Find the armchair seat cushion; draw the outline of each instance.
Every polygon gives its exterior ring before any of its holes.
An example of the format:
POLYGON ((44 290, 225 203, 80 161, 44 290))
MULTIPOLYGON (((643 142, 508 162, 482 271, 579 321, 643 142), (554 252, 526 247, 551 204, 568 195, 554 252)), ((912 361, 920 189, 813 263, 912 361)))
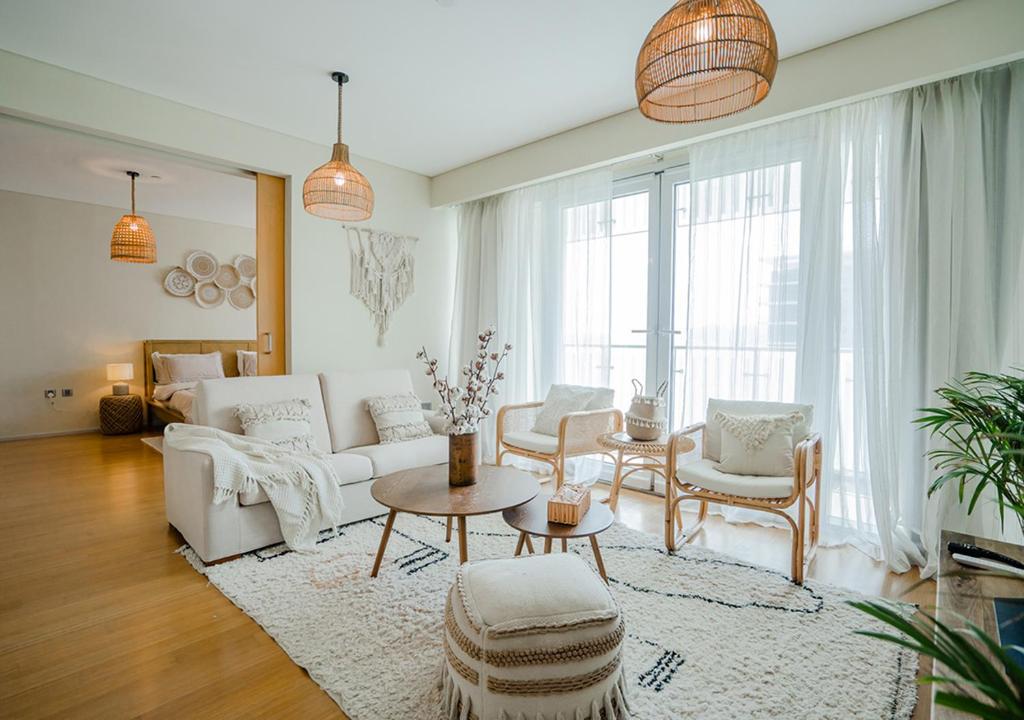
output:
MULTIPOLYGON (((325 458, 337 472, 341 486, 368 480, 372 477, 373 469, 370 459, 357 455, 340 453, 331 455, 325 458)), ((239 493, 239 503, 243 506, 251 506, 269 502, 269 498, 261 487, 256 490, 239 493)))
POLYGON ((792 494, 795 481, 793 475, 780 477, 751 475, 737 475, 720 472, 714 467, 715 461, 706 458, 678 467, 676 474, 678 480, 713 492, 742 497, 766 499, 767 498, 785 498, 792 494))
POLYGON ((448 461, 448 437, 440 435, 432 435, 422 438, 386 444, 377 444, 351 448, 343 453, 367 457, 373 466, 373 477, 379 477, 407 469, 445 463, 448 461))
POLYGON ((502 441, 506 445, 530 451, 548 454, 554 454, 558 452, 558 437, 531 431, 506 432, 502 437, 502 441))

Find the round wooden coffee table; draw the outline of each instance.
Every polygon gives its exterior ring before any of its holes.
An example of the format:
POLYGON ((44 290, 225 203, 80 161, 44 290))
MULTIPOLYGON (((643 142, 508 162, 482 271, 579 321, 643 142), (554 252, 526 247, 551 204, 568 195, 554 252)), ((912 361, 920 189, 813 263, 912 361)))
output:
POLYGON ((448 465, 444 464, 411 469, 394 473, 375 480, 371 488, 372 498, 390 509, 370 577, 377 577, 396 515, 400 512, 431 516, 457 517, 460 564, 468 560, 466 522, 466 516, 494 513, 528 502, 539 493, 539 482, 529 473, 510 467, 482 465, 477 470, 477 483, 468 486, 452 487, 448 483, 448 465))
POLYGON ((547 502, 551 495, 543 494, 535 497, 527 503, 503 511, 503 518, 508 525, 520 531, 520 536, 515 552, 517 556, 521 553, 524 545, 533 553, 530 536, 545 537, 544 552, 550 553, 553 539, 560 539, 563 552, 567 551, 567 539, 589 537, 594 557, 602 578, 607 582, 607 577, 596 535, 611 526, 614 520, 614 513, 603 504, 593 503, 578 525, 569 525, 550 523, 547 518, 547 502))

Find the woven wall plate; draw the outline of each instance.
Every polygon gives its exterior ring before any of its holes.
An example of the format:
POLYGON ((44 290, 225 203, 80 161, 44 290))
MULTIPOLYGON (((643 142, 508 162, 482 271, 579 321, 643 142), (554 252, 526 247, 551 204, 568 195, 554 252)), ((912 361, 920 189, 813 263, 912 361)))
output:
POLYGON ((256 259, 246 254, 240 254, 233 259, 233 264, 243 279, 255 279, 256 275, 256 259))
POLYGON ((204 281, 197 284, 195 290, 195 300, 202 308, 213 308, 218 306, 223 303, 225 296, 225 291, 221 288, 211 281, 204 281))
POLYGON ((214 283, 219 287, 225 290, 230 290, 239 286, 241 282, 241 276, 238 270, 232 265, 222 264, 219 269, 214 279, 214 283))
POLYGON ((179 266, 169 271, 165 277, 163 284, 166 290, 172 295, 179 297, 187 297, 193 294, 197 280, 183 268, 179 266))
POLYGON ((249 308, 255 303, 255 295, 251 288, 243 284, 232 289, 227 292, 227 300, 232 307, 242 310, 249 308))
POLYGON ((212 279, 217 273, 219 265, 215 257, 210 253, 199 250, 190 254, 186 260, 185 267, 196 279, 201 281, 212 279))

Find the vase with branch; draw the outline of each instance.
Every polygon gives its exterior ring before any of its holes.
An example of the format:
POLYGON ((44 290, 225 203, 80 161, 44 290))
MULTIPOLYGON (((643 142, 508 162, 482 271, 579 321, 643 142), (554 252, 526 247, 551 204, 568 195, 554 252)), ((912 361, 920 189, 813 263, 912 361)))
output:
POLYGON ((438 376, 438 359, 430 357, 424 346, 416 355, 426 365, 426 375, 432 379, 433 387, 440 399, 439 413, 446 419, 449 438, 449 483, 454 486, 469 485, 476 481, 480 423, 491 415, 490 401, 498 394, 498 384, 505 376, 502 367, 513 345, 505 343, 499 351, 491 349, 496 340, 496 328, 489 327, 478 335, 475 357, 461 368, 461 381, 453 382, 447 377, 438 376))

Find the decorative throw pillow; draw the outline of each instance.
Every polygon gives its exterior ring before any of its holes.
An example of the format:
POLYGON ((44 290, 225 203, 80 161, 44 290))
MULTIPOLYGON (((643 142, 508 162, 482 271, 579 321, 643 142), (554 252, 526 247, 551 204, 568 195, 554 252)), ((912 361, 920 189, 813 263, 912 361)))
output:
POLYGON ((721 472, 733 474, 781 477, 792 476, 794 468, 793 435, 795 427, 805 419, 799 411, 781 415, 731 415, 718 410, 715 420, 721 424, 722 434, 720 462, 715 466, 721 472))
POLYGON ((561 419, 569 413, 581 411, 585 409, 594 397, 596 389, 587 387, 555 384, 550 387, 546 398, 532 428, 533 432, 557 437, 561 419))
POLYGON ((167 383, 192 382, 204 379, 215 379, 225 377, 220 351, 216 351, 208 354, 161 354, 159 357, 158 382, 161 368, 164 372, 167 383))
POLYGON ((312 432, 311 419, 311 405, 309 400, 302 398, 258 404, 245 403, 236 406, 234 414, 240 421, 245 435, 269 441, 285 449, 317 455, 322 453, 317 446, 312 432))
POLYGON ((424 416, 419 399, 412 393, 397 394, 372 397, 366 399, 366 406, 370 413, 376 426, 380 443, 387 444, 428 437, 434 434, 424 416))
POLYGON ((246 377, 258 375, 257 357, 257 353, 254 351, 236 350, 236 357, 237 367, 239 376, 246 377))

